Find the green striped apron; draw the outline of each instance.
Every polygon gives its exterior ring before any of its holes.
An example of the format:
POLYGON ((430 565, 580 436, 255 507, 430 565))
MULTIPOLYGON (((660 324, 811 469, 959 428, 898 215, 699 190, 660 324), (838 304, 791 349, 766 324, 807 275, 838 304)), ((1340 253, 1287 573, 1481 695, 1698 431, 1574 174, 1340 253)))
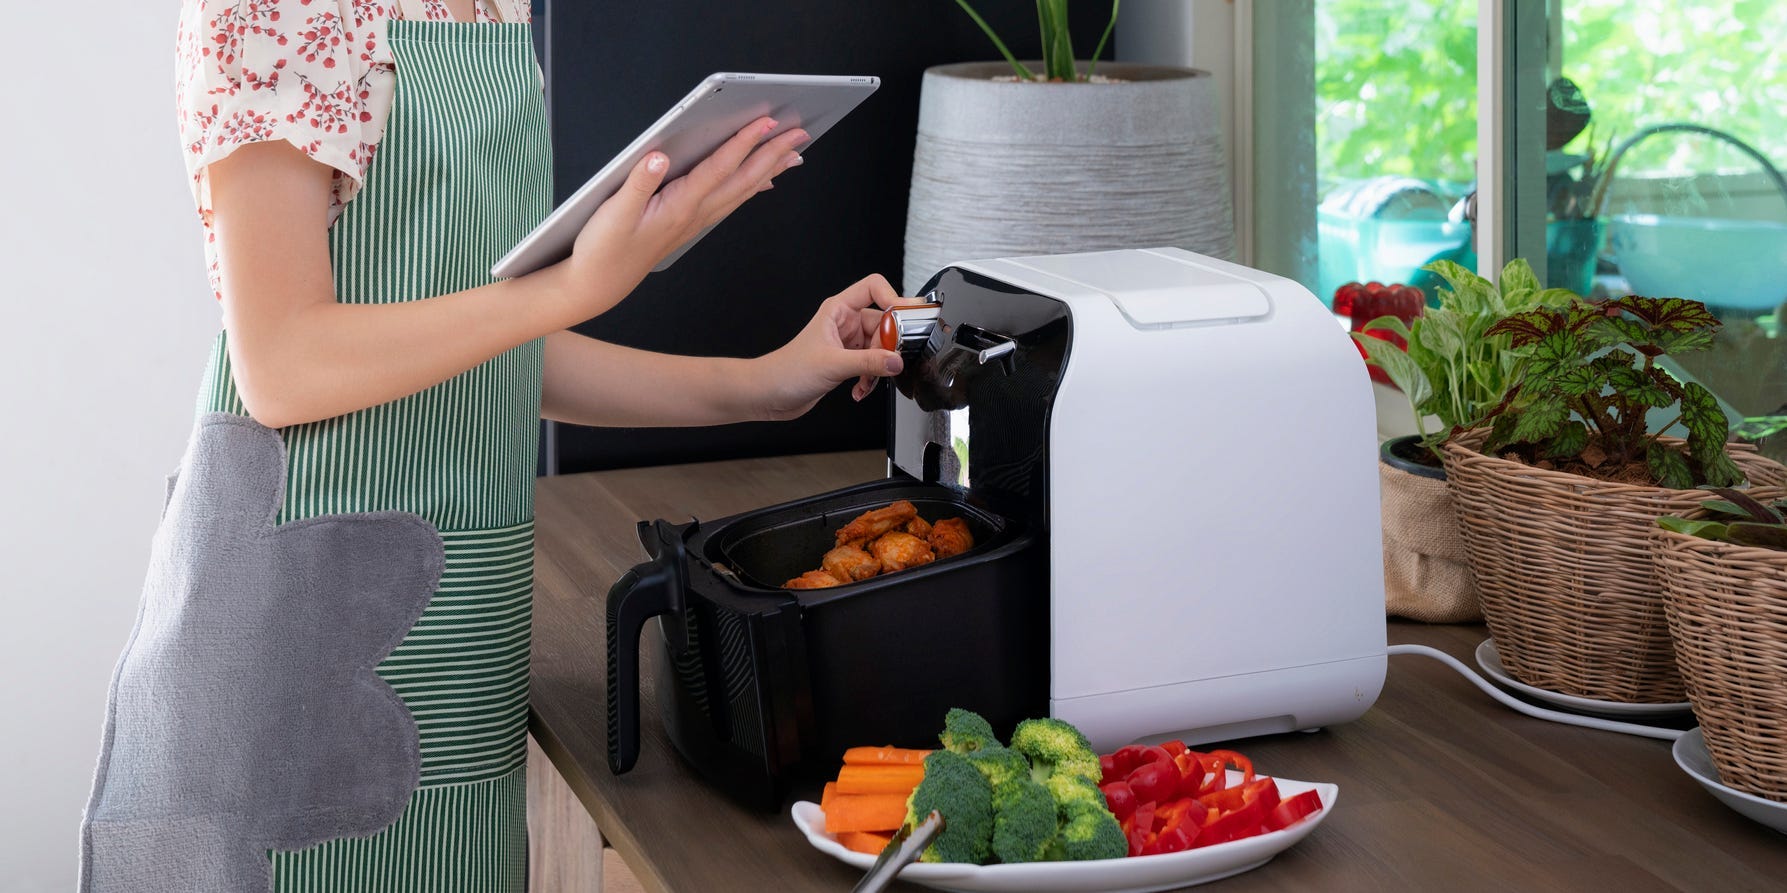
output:
MULTIPOLYGON (((307 850, 271 852, 275 891, 441 891, 441 893, 526 890, 525 758, 533 557, 533 489, 541 386, 542 344, 536 339, 418 394, 350 414, 281 430, 288 454, 287 485, 277 524, 326 514, 398 510, 416 513, 439 528, 447 556, 441 582, 419 622, 377 670, 414 714, 422 746, 420 784, 399 821, 370 838, 335 840, 307 850)), ((550 211, 550 145, 539 76, 528 24, 427 22, 417 16, 387 23, 397 77, 394 104, 362 190, 345 208, 328 238, 337 300, 360 304, 412 301, 488 284, 490 266, 550 211)), ((225 345, 226 332, 215 343, 198 410, 246 414, 235 386, 225 345)))

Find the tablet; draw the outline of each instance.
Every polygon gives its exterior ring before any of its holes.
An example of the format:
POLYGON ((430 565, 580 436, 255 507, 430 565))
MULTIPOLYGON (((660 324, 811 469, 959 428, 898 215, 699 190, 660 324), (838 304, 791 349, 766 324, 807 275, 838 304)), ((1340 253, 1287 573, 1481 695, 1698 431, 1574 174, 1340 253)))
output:
MULTIPOLYGON (((517 277, 568 258, 579 232, 601 204, 622 186, 633 168, 652 150, 663 151, 672 162, 664 183, 683 176, 753 120, 767 115, 777 121, 777 128, 763 138, 765 142, 787 129, 805 128, 810 138, 799 150, 803 152, 879 86, 878 77, 734 73, 716 73, 708 77, 607 164, 490 269, 499 278, 517 277)), ((704 230, 659 263, 653 270, 666 269, 708 231, 704 230)))

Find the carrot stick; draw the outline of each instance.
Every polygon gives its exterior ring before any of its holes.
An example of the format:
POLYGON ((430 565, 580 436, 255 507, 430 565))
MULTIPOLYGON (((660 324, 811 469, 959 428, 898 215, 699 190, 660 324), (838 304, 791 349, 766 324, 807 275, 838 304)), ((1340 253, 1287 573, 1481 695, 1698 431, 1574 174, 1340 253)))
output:
POLYGON ((909 794, 923 778, 923 765, 850 765, 841 768, 837 782, 837 794, 909 794))
POLYGON ((904 821, 907 809, 907 794, 833 794, 828 806, 823 807, 826 821, 826 832, 836 834, 855 831, 889 831, 899 828, 904 821))
POLYGON ((836 782, 827 782, 824 787, 822 795, 821 805, 822 811, 829 812, 833 800, 836 793, 836 782))
POLYGON ((891 840, 891 833, 863 832, 844 832, 837 835, 838 841, 848 849, 857 852, 872 855, 879 855, 891 840))
POLYGON ((909 749, 890 746, 874 747, 852 747, 844 753, 844 764, 849 765, 874 765, 878 764, 921 765, 925 757, 933 751, 927 750, 909 749))

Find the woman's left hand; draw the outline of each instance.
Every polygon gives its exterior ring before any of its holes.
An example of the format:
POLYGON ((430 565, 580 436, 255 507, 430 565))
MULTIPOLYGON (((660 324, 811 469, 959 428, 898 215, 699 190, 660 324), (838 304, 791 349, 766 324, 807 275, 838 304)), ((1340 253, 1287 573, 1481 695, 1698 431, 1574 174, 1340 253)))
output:
POLYGON ((761 358, 759 362, 766 418, 781 420, 796 418, 805 413, 840 382, 857 378, 852 394, 858 402, 870 395, 878 378, 899 374, 904 365, 899 353, 882 349, 874 343, 883 310, 923 302, 919 299, 901 297, 881 274, 872 274, 824 301, 808 325, 791 342, 761 358))

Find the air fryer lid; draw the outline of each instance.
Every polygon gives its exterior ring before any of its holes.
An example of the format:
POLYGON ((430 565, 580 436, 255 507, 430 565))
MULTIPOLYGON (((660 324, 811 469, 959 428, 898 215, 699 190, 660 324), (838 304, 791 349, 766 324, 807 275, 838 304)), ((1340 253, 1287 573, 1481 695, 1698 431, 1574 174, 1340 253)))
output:
MULTIPOLYGON (((974 537, 975 545, 967 553, 889 575, 888 579, 909 579, 932 570, 940 571, 1011 539, 1020 524, 971 504, 968 495, 944 486, 901 480, 888 480, 841 490, 739 516, 711 526, 699 551, 709 563, 731 570, 743 585, 784 592, 781 583, 819 567, 822 556, 836 546, 835 532, 860 514, 903 499, 913 503, 921 517, 932 523, 947 518, 963 518, 974 537)), ((847 590, 849 586, 823 590, 798 590, 791 592, 804 603, 825 598, 830 593, 847 590)))

